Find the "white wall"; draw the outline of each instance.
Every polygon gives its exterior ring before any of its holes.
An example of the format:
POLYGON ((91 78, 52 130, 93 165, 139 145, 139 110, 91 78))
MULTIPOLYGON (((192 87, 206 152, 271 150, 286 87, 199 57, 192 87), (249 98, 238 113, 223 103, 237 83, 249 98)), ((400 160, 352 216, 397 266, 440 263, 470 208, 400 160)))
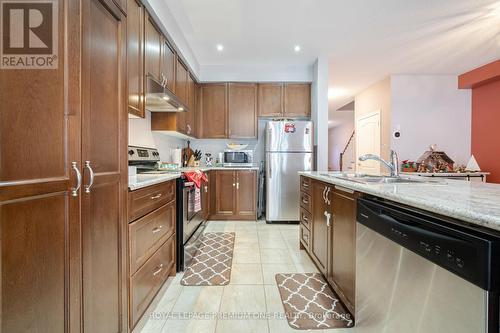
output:
POLYGON ((181 148, 185 146, 185 140, 180 139, 151 131, 151 113, 146 111, 146 118, 129 118, 129 145, 154 148, 158 149, 160 153, 160 160, 166 162, 171 162, 170 150, 178 147, 181 148))
POLYGON ((433 144, 437 144, 438 149, 444 151, 458 164, 466 164, 470 156, 471 150, 471 91, 466 89, 457 89, 457 75, 396 75, 391 77, 391 103, 392 107, 391 140, 391 145, 398 153, 401 160, 409 159, 415 160, 433 144), (397 129, 401 130, 401 138, 393 139, 392 132, 397 129))
POLYGON ((311 90, 311 118, 315 126, 315 132, 314 132, 316 151, 316 170, 324 171, 328 170, 328 120, 329 116, 328 111, 328 79, 329 75, 328 64, 328 59, 322 56, 317 58, 317 59, 313 66, 313 80, 311 90))
MULTIPOLYGON (((335 111, 333 116, 337 121, 338 125, 329 128, 328 135, 328 152, 329 150, 328 165, 329 169, 337 171, 340 170, 340 153, 342 152, 351 136, 354 129, 354 111, 335 111)), ((352 149, 347 153, 351 152, 354 153, 354 149, 352 149)), ((346 156, 346 158, 353 158, 353 156, 346 156)), ((352 147, 355 145, 351 143, 352 147)))

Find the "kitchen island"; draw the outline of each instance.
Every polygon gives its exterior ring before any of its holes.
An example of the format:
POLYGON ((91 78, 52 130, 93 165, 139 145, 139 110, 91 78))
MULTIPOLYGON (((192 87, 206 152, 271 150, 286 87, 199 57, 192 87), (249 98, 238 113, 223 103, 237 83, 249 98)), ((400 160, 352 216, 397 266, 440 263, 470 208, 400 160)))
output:
POLYGON ((493 333, 499 330, 500 273, 500 186, 492 184, 410 178, 381 177, 325 172, 300 172, 301 210, 300 245, 309 255, 332 288, 354 317, 356 323, 353 332, 458 333, 478 332, 493 333))

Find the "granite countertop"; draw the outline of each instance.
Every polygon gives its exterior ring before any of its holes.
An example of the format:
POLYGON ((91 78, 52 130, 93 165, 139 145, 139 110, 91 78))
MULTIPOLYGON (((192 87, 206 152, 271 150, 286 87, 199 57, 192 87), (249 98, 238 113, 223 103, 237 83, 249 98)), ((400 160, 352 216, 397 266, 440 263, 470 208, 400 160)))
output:
POLYGON ((491 173, 487 172, 473 172, 453 173, 430 173, 410 172, 402 172, 399 174, 402 174, 410 176, 414 176, 435 177, 458 177, 477 176, 481 176, 488 175, 491 173))
POLYGON ((199 170, 204 172, 212 170, 259 170, 259 167, 255 166, 251 167, 214 167, 201 166, 197 167, 185 167, 177 169, 163 173, 157 174, 140 174, 129 176, 129 184, 128 186, 131 191, 164 182, 181 177, 181 172, 186 172, 199 170))
POLYGON ((135 190, 149 186, 172 180, 181 177, 181 172, 172 172, 174 173, 150 174, 141 174, 129 176, 128 183, 129 190, 135 190))
POLYGON ((324 176, 324 174, 335 175, 340 173, 312 171, 314 172, 299 172, 299 174, 315 179, 393 201, 442 215, 458 219, 473 224, 500 231, 500 185, 456 180, 437 179, 430 183, 383 184, 364 184, 332 177, 324 176))

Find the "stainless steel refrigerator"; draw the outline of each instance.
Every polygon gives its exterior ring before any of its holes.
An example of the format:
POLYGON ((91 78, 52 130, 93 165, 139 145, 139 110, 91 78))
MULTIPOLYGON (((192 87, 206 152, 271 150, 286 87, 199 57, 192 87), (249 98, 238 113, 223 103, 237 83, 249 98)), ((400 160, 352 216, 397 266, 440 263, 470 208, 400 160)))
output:
POLYGON ((313 126, 312 121, 292 120, 267 121, 265 132, 266 131, 266 220, 268 222, 278 222, 299 221, 299 171, 308 171, 312 170, 313 153, 313 126))

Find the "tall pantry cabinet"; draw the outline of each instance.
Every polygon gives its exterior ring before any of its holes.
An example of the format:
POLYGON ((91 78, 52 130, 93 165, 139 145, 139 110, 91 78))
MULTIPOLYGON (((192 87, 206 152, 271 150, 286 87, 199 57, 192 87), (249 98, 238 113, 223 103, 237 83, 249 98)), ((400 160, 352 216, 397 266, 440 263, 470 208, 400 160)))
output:
POLYGON ((125 72, 126 58, 126 20, 123 8, 118 8, 112 0, 60 0, 58 4, 58 65, 57 69, 38 69, 0 70, 0 97, 2 104, 0 115, 0 268, 1 274, 0 297, 0 332, 36 332, 43 333, 84 332, 101 333, 127 332, 127 299, 125 255, 126 198, 127 190, 127 109, 125 72))

